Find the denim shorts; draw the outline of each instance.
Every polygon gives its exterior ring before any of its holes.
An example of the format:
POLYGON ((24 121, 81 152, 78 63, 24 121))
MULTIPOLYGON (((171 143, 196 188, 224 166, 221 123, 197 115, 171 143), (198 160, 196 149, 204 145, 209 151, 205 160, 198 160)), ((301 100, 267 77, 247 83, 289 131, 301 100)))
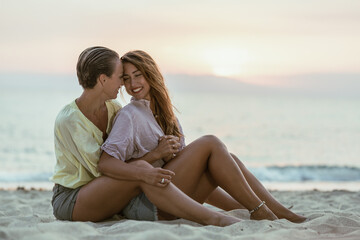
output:
POLYGON ((157 208, 153 203, 151 203, 144 193, 140 193, 140 194, 133 198, 123 210, 121 211, 122 215, 128 219, 136 220, 153 221, 158 221, 157 208))
POLYGON ((59 220, 63 220, 72 221, 72 215, 75 204, 79 190, 82 188, 80 187, 79 187, 75 189, 68 188, 58 184, 54 184, 56 185, 53 188, 53 195, 52 199, 53 213, 55 217, 59 220))

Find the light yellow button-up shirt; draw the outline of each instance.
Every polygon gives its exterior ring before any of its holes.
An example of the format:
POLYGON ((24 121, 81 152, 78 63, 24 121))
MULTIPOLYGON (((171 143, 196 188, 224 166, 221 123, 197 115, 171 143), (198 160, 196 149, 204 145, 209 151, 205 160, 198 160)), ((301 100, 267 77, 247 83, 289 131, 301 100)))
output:
MULTIPOLYGON (((87 183, 101 175, 97 169, 97 165, 100 157, 101 150, 100 148, 103 143, 103 134, 80 110, 74 101, 62 108, 57 117, 55 123, 54 135, 56 162, 54 173, 50 180, 63 186, 74 189, 87 183)), ((106 131, 108 135, 111 129, 114 117, 121 106, 115 99, 105 102, 108 110, 108 126, 106 131)))

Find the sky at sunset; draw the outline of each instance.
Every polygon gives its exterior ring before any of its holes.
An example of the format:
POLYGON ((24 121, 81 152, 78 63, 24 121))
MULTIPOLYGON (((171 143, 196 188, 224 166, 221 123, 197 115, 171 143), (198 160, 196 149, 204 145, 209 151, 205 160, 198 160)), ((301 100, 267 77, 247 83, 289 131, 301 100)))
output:
POLYGON ((212 75, 240 79, 246 82, 261 84, 272 84, 276 78, 291 75, 326 74, 360 74, 360 0, 254 0, 250 1, 232 0, 202 0, 198 1, 144 0, 131 1, 109 0, 98 1, 92 0, 64 0, 60 1, 44 0, 0 0, 0 73, 74 73, 77 58, 81 51, 89 46, 100 45, 109 47, 122 54, 129 50, 140 49, 147 51, 153 56, 165 74, 212 75))

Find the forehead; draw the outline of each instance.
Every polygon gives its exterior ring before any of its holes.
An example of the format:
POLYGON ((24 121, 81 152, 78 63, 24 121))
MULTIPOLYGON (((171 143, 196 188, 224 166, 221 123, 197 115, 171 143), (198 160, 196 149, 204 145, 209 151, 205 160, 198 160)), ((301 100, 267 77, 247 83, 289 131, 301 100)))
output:
POLYGON ((115 63, 115 71, 113 72, 121 72, 122 74, 123 70, 123 66, 120 60, 116 60, 115 63))
POLYGON ((123 65, 125 75, 126 74, 130 74, 138 70, 132 63, 125 62, 123 65))

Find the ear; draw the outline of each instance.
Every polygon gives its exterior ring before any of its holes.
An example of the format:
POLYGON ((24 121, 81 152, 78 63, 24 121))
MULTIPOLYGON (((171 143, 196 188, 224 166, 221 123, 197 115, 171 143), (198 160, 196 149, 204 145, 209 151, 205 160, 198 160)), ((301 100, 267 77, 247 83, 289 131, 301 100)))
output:
POLYGON ((101 85, 102 86, 106 83, 107 79, 107 76, 104 74, 102 74, 98 77, 98 81, 101 85))

